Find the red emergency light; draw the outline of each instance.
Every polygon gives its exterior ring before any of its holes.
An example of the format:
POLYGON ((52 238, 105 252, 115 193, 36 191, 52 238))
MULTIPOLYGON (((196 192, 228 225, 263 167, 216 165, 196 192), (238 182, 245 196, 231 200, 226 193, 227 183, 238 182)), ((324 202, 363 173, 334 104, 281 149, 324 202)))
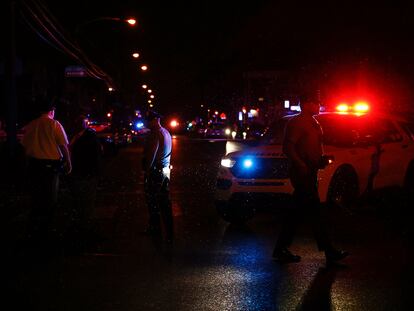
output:
POLYGON ((352 106, 351 106, 346 103, 341 103, 337 106, 336 107, 336 111, 343 113, 351 112, 356 113, 365 113, 369 111, 371 109, 370 108, 369 104, 363 101, 358 101, 352 106))

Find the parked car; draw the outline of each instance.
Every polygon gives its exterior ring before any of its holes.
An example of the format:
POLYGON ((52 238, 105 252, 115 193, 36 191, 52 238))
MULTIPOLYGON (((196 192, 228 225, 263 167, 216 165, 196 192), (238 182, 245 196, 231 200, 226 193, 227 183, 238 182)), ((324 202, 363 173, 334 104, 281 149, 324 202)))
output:
POLYGON ((88 126, 96 131, 97 136, 102 145, 103 149, 103 153, 106 157, 106 155, 115 155, 118 151, 120 144, 119 134, 112 126, 110 122, 90 121, 89 122, 88 126))
POLYGON ((210 123, 206 128, 204 133, 204 137, 207 138, 228 138, 231 132, 231 130, 230 126, 225 123, 210 123))
MULTIPOLYGON (((319 194, 322 202, 351 208, 361 194, 393 186, 403 186, 412 193, 414 188, 414 136, 407 121, 388 115, 365 113, 353 113, 325 112, 316 117, 323 129, 324 151, 331 159, 330 164, 318 173, 319 194)), ((226 155, 221 161, 217 179, 215 198, 217 209, 222 218, 230 222, 244 221, 252 217, 262 202, 271 202, 274 209, 286 199, 288 201, 293 190, 288 173, 288 160, 282 150, 282 143, 284 128, 291 115, 277 121, 271 126, 258 146, 253 147, 244 145, 241 141, 228 141, 226 147, 226 155), (267 200, 273 196, 276 200, 267 200)))

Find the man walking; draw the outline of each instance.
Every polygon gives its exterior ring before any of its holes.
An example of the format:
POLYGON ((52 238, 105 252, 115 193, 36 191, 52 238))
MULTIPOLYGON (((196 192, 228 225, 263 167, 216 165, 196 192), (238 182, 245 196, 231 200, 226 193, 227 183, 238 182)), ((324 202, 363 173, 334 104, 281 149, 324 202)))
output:
POLYGON ((68 175, 71 171, 71 163, 69 154, 67 137, 64 129, 58 121, 54 120, 55 108, 52 102, 43 98, 38 98, 36 102, 38 108, 41 115, 24 127, 24 135, 22 139, 22 144, 25 150, 28 162, 28 174, 31 199, 31 209, 29 217, 28 230, 28 237, 40 241, 44 241, 48 238, 50 227, 52 223, 56 207, 59 184, 59 174, 63 169, 68 175))
POLYGON ((157 235, 161 234, 161 217, 164 227, 167 242, 172 242, 173 236, 173 222, 172 209, 169 192, 170 172, 170 163, 172 148, 172 142, 170 133, 160 125, 160 115, 153 111, 150 111, 147 116, 148 126, 151 131, 147 139, 144 152, 143 165, 143 169, 145 173, 145 181, 144 183, 146 200, 149 213, 149 224, 146 232, 151 235, 157 235))
POLYGON ((297 219, 301 218, 309 220, 312 226, 319 250, 324 251, 327 263, 331 263, 345 258, 348 254, 347 252, 336 250, 332 245, 328 234, 326 220, 320 202, 317 184, 317 174, 319 169, 324 168, 327 164, 326 157, 323 156, 322 135, 322 129, 320 125, 313 116, 319 114, 320 106, 319 101, 316 96, 308 95, 303 95, 300 100, 301 113, 291 119, 286 125, 283 146, 283 150, 289 160, 289 171, 291 183, 294 188, 293 198, 295 207, 289 210, 276 244, 273 254, 274 259, 281 262, 299 262, 302 257, 292 254, 288 249, 292 242, 295 232, 297 219))

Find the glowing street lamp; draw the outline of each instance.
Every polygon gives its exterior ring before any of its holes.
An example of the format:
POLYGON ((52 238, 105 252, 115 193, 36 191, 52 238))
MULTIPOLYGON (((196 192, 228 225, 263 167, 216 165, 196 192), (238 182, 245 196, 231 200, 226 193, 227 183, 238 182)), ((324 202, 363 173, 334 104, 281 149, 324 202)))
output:
POLYGON ((148 103, 152 103, 152 100, 148 100, 148 103))
POLYGON ((110 92, 114 91, 115 90, 111 87, 109 87, 108 90, 110 92))
POLYGON ((149 97, 153 99, 155 96, 153 95, 149 95, 151 96, 149 97))
POLYGON ((148 93, 152 93, 152 90, 150 89, 147 90, 148 93))
POLYGON ((148 70, 148 66, 147 65, 143 65, 140 67, 142 71, 147 71, 148 70))
POLYGON ((145 84, 143 84, 142 87, 143 89, 147 89, 149 87, 145 84))
POLYGON ((140 54, 139 56, 139 53, 136 53, 136 52, 132 54, 132 57, 135 58, 139 58, 140 54))
POLYGON ((135 18, 130 18, 125 21, 132 26, 136 26, 135 25, 137 22, 135 18))

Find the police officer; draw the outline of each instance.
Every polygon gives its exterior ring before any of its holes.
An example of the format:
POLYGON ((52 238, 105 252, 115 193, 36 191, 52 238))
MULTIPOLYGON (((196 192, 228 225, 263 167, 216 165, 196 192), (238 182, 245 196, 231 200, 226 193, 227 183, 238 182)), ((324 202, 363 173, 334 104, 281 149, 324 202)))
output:
POLYGON ((29 182, 32 204, 29 218, 28 231, 28 238, 46 242, 56 207, 59 184, 59 174, 65 171, 68 175, 71 171, 71 162, 68 147, 68 140, 63 126, 56 120, 54 120, 55 108, 51 100, 43 97, 37 97, 36 103, 41 115, 24 127, 24 135, 22 139, 22 143, 28 160, 28 172, 29 182))
POLYGON ((153 111, 149 111, 147 115, 148 126, 151 131, 147 139, 144 151, 143 165, 143 169, 145 173, 145 180, 144 184, 146 199, 149 215, 149 224, 146 233, 152 235, 157 235, 161 234, 161 217, 164 225, 166 238, 167 242, 172 242, 173 234, 173 224, 172 209, 169 192, 170 172, 170 163, 172 148, 172 142, 170 133, 165 128, 161 126, 160 121, 161 116, 157 113, 153 111))
POLYGON ((309 220, 312 226, 319 250, 324 251, 327 263, 331 263, 343 259, 349 254, 344 251, 336 250, 332 245, 328 233, 326 220, 320 202, 317 185, 317 177, 318 169, 324 168, 327 164, 326 158, 323 154, 322 137, 322 128, 314 116, 319 114, 320 106, 317 96, 311 93, 301 95, 300 101, 301 113, 294 117, 286 124, 283 146, 283 151, 289 159, 289 173, 291 182, 294 189, 293 195, 294 207, 289 210, 280 234, 277 240, 273 254, 274 259, 281 262, 299 262, 302 257, 292 254, 288 249, 292 242, 295 233, 297 218, 303 218, 309 220))

